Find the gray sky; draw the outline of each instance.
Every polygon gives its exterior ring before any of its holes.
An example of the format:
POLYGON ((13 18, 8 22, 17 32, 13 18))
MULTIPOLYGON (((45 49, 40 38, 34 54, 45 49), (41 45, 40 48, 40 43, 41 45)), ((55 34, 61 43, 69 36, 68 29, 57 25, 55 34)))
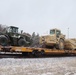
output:
POLYGON ((19 27, 19 29, 21 29, 31 34, 34 32, 39 33, 41 35, 49 34, 49 30, 53 28, 58 28, 62 30, 62 34, 63 32, 66 36, 68 32, 68 26, 69 28, 69 36, 72 37, 76 38, 76 0, 0 0, 0 24, 4 24, 5 26, 5 24, 10 26, 11 25, 19 27))

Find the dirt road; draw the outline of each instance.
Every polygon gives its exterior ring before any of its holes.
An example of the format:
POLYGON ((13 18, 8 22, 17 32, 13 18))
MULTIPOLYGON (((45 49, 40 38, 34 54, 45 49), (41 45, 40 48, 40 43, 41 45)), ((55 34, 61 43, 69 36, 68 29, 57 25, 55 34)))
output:
POLYGON ((17 59, 12 58, 8 58, 0 59, 0 75, 76 75, 76 57, 52 57, 50 58, 20 58, 22 59, 15 58, 17 59))

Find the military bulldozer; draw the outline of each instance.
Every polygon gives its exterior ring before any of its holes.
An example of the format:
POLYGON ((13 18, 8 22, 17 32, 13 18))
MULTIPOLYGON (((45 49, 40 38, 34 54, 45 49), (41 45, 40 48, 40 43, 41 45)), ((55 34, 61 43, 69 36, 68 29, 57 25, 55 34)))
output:
POLYGON ((7 27, 5 32, 0 32, 0 45, 5 46, 26 46, 30 45, 31 41, 31 38, 27 35, 21 34, 23 33, 18 33, 18 27, 12 26, 8 26, 10 27, 7 27))
POLYGON ((55 28, 56 29, 51 29, 50 31, 50 35, 42 36, 40 38, 40 44, 42 44, 42 47, 47 47, 51 48, 62 49, 60 50, 64 49, 64 45, 65 35, 62 34, 60 30, 55 28))

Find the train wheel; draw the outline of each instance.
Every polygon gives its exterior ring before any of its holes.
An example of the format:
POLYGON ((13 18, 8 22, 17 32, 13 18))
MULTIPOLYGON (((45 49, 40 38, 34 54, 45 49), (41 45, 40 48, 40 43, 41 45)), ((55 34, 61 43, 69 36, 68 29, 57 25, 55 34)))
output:
POLYGON ((33 56, 35 57, 39 57, 40 56, 40 52, 38 50, 34 50, 32 53, 33 56))
POLYGON ((28 52, 22 52, 23 57, 24 56, 28 56, 28 52))
POLYGON ((41 56, 44 56, 45 55, 45 51, 43 50, 41 50, 41 56))

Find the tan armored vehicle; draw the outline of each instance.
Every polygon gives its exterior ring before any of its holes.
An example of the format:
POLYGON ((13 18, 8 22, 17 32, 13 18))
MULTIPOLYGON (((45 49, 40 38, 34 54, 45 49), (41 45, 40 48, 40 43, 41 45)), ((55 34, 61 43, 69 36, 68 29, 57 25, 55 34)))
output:
POLYGON ((61 34, 61 31, 58 29, 51 29, 50 31, 50 35, 42 36, 40 38, 40 44, 42 44, 42 45, 47 47, 60 49, 64 49, 64 45, 65 35, 61 34))

